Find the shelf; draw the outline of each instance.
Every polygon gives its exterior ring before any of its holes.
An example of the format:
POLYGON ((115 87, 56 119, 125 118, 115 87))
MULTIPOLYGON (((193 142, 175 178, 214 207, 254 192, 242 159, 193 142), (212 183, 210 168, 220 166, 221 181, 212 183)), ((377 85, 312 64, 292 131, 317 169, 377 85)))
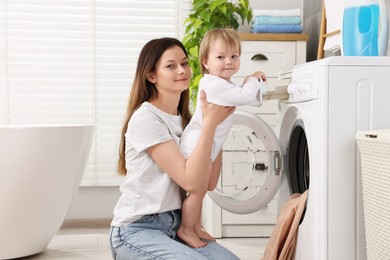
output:
POLYGON ((241 32, 239 33, 241 40, 248 41, 308 41, 309 38, 307 34, 284 34, 264 33, 243 33, 241 32))

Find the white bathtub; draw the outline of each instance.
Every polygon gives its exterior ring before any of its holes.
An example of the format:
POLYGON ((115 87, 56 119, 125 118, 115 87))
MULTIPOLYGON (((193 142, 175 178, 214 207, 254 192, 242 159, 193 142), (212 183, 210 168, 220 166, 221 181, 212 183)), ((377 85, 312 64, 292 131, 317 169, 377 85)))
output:
POLYGON ((74 196, 77 192, 88 158, 93 136, 93 126, 24 126, 0 125, 0 259, 8 259, 26 256, 38 253, 45 250, 50 241, 60 228, 74 196))

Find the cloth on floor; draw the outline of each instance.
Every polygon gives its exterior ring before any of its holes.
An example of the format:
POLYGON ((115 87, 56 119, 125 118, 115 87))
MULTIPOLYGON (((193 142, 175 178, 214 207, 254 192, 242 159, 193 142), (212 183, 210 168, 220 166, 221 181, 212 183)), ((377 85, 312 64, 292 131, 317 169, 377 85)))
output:
POLYGON ((290 196, 289 201, 284 204, 281 209, 278 219, 266 248, 262 260, 289 260, 294 258, 294 255, 297 238, 298 228, 302 215, 305 209, 308 193, 308 189, 302 194, 296 193, 290 196))

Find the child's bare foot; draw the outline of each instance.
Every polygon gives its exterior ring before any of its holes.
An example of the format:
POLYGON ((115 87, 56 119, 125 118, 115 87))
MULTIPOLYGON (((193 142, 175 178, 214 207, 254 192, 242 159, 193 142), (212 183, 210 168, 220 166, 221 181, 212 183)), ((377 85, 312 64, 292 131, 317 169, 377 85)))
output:
POLYGON ((215 241, 215 238, 212 236, 202 228, 198 227, 195 228, 195 233, 200 239, 209 240, 215 241))
POLYGON ((207 244, 207 242, 205 242, 199 239, 199 238, 196 234, 192 229, 185 228, 181 226, 177 231, 177 234, 181 240, 182 239, 185 242, 190 246, 194 248, 198 248, 205 247, 207 244))

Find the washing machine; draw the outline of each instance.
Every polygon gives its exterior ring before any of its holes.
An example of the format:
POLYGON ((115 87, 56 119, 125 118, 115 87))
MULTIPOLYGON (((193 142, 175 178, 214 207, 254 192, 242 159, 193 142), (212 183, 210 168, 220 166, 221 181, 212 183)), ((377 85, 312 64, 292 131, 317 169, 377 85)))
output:
POLYGON ((364 130, 390 128, 390 118, 387 113, 390 101, 390 89, 388 81, 390 74, 390 57, 330 57, 324 59, 295 66, 292 71, 291 83, 288 87, 289 99, 279 103, 279 123, 276 131, 272 130, 262 119, 251 113, 240 111, 235 112, 233 127, 223 149, 223 165, 219 187, 208 195, 221 207, 233 213, 248 214, 264 207, 278 194, 279 206, 283 205, 292 193, 301 193, 309 189, 305 212, 299 226, 295 258, 301 260, 333 260, 338 259, 349 260, 359 260, 366 259, 360 176, 357 170, 357 152, 354 139, 357 130, 364 130), (235 151, 234 156, 226 157, 227 151, 235 151), (227 165, 231 172, 223 172, 227 165))

